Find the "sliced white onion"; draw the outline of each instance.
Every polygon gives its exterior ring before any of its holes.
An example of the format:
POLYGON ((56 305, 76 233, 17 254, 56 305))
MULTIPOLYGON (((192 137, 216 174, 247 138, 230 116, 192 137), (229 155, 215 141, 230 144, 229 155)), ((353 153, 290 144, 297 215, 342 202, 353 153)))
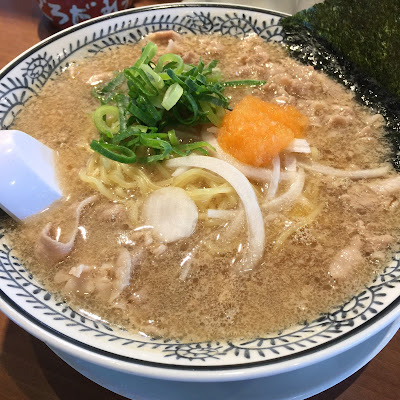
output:
POLYGON ((147 197, 143 208, 145 224, 153 227, 152 233, 159 240, 166 243, 174 242, 181 239, 188 237, 193 233, 197 223, 198 217, 198 212, 197 207, 193 200, 189 197, 183 189, 175 187, 164 187, 153 192, 147 197))
POLYGON ((161 244, 156 248, 152 250, 152 251, 154 255, 158 256, 165 252, 167 250, 167 246, 165 244, 161 244))
POLYGON ((180 280, 185 281, 190 271, 192 264, 192 255, 190 252, 188 258, 184 260, 181 264, 182 270, 181 268, 181 273, 179 277, 180 280))
POLYGON ((215 126, 211 126, 211 127, 206 128, 206 131, 216 137, 218 134, 219 129, 215 126))
MULTIPOLYGON (((203 140, 208 141, 216 150, 216 152, 211 152, 214 156, 232 165, 246 176, 246 177, 255 181, 264 183, 270 181, 272 176, 272 170, 267 168, 259 167, 254 167, 243 163, 239 161, 232 156, 223 151, 219 145, 215 136, 208 133, 203 134, 203 140)), ((290 179, 292 175, 285 171, 281 171, 280 179, 286 180, 290 179)))
POLYGON ((171 175, 174 177, 178 177, 177 176, 181 175, 187 171, 189 169, 186 167, 179 167, 181 168, 177 168, 171 175))
POLYGON ((291 172, 296 172, 297 168, 297 160, 295 155, 291 153, 289 153, 284 155, 284 164, 286 171, 291 172))
POLYGON ((306 139, 298 139, 296 138, 284 149, 289 152, 306 153, 311 153, 311 150, 309 144, 306 139))
POLYGON ((307 170, 314 172, 336 177, 342 177, 347 178, 354 179, 375 178, 383 176, 387 174, 391 166, 387 165, 374 169, 356 170, 346 170, 338 169, 324 165, 315 162, 309 163, 298 162, 298 165, 307 170))
POLYGON ((275 155, 272 160, 272 166, 273 166, 271 178, 268 189, 267 196, 268 199, 271 199, 275 197, 277 191, 280 178, 280 159, 279 155, 275 155))
POLYGON ((238 212, 239 211, 229 210, 209 209, 208 208, 207 213, 208 218, 215 218, 220 219, 231 220, 235 218, 237 216, 238 212))
POLYGON ((250 183, 247 179, 237 168, 225 161, 213 157, 192 155, 187 157, 176 158, 166 161, 166 166, 172 168, 176 168, 184 166, 194 167, 207 169, 219 175, 227 181, 235 189, 243 204, 247 220, 249 235, 249 247, 248 256, 243 260, 246 270, 252 269, 261 258, 264 252, 265 234, 263 218, 257 199, 256 195, 250 183))
POLYGON ((292 183, 288 190, 280 196, 277 197, 263 204, 262 206, 264 210, 272 211, 276 211, 280 209, 286 208, 293 204, 302 193, 305 181, 305 174, 303 169, 299 168, 299 172, 295 175, 292 183))

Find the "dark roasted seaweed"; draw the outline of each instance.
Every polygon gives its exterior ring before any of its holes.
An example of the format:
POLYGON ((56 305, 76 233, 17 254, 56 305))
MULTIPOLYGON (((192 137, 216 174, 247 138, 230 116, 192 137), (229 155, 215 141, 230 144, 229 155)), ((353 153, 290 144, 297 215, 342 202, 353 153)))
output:
POLYGON ((286 19, 285 25, 303 25, 319 36, 323 38, 362 70, 365 74, 374 78, 384 87, 400 98, 400 70, 399 66, 400 56, 400 0, 325 0, 324 3, 318 4, 311 8, 300 12, 286 19))
POLYGON ((316 34, 311 25, 300 23, 301 19, 289 17, 282 21, 285 35, 285 41, 291 56, 305 64, 314 66, 315 69, 321 70, 353 91, 357 100, 379 113, 385 118, 386 124, 386 135, 392 146, 393 152, 391 160, 397 171, 400 171, 400 100, 380 84, 373 78, 367 75, 344 55, 335 49, 331 43, 316 34))

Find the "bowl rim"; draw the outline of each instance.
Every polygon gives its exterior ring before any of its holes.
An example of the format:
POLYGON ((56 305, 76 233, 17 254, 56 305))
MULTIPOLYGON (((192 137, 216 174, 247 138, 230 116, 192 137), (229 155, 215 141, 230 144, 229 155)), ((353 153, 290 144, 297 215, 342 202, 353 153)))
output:
MULTIPOLYGON (((0 309, 12 320, 28 332, 50 346, 67 352, 75 357, 84 359, 97 365, 116 370, 142 376, 171 380, 207 382, 238 380, 274 375, 287 372, 325 360, 343 352, 374 335, 396 319, 400 314, 400 295, 393 300, 386 308, 357 327, 339 337, 318 345, 312 348, 271 360, 257 361, 244 364, 238 364, 218 366, 188 366, 141 360, 122 356, 82 343, 50 327, 24 310, 11 299, 0 288, 0 309)), ((119 17, 153 10, 189 8, 225 8, 249 11, 259 12, 280 17, 289 16, 287 14, 267 9, 227 3, 168 3, 163 4, 133 8, 90 19, 65 29, 52 35, 29 48, 7 64, 0 71, 0 79, 27 57, 53 42, 85 27, 119 17)))
POLYGON ((112 19, 116 17, 148 11, 155 10, 175 8, 229 8, 241 10, 261 12, 274 15, 278 17, 283 17, 290 16, 290 14, 264 8, 258 7, 234 4, 227 2, 216 3, 198 2, 188 3, 168 3, 137 7, 118 11, 85 20, 75 25, 66 28, 53 34, 30 47, 13 59, 0 69, 0 79, 16 65, 21 61, 33 53, 50 43, 58 39, 82 28, 104 21, 112 19))
POLYGON ((168 380, 175 380, 193 382, 218 382, 251 379, 276 375, 288 372, 324 361, 342 353, 373 336, 400 317, 400 298, 398 298, 384 310, 361 325, 341 337, 311 349, 275 360, 269 360, 252 363, 223 366, 184 366, 140 360, 121 356, 79 342, 53 329, 29 314, 10 299, 0 289, 0 310, 6 314, 10 319, 25 330, 51 347, 68 353, 72 356, 105 368, 145 377, 168 380))

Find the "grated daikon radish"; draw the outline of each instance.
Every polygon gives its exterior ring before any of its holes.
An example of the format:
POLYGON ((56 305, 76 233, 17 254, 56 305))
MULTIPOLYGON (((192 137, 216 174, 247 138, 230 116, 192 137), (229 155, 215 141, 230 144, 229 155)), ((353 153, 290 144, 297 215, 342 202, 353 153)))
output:
MULTIPOLYGON (((202 135, 204 140, 211 144, 216 150, 216 152, 209 151, 214 156, 232 165, 241 172, 248 178, 256 181, 264 183, 270 181, 272 176, 272 170, 268 168, 258 167, 254 167, 243 163, 239 161, 232 156, 223 151, 221 147, 218 144, 217 139, 212 135, 206 133, 202 135)), ((291 179, 292 175, 291 173, 285 171, 281 171, 280 179, 285 180, 291 179)))

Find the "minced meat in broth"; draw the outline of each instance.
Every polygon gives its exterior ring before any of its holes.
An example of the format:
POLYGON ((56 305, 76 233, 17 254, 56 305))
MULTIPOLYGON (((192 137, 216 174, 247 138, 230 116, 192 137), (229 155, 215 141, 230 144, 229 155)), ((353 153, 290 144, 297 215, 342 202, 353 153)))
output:
MULTIPOLYGON (((58 172, 65 197, 48 210, 11 229, 11 236, 19 255, 48 290, 59 293, 77 310, 84 310, 132 331, 157 336, 202 340, 225 338, 252 337, 279 330, 312 319, 349 299, 373 279, 386 265, 399 238, 400 215, 398 206, 400 179, 393 170, 383 179, 353 180, 306 172, 304 196, 308 199, 277 215, 265 212, 266 246, 262 262, 251 271, 238 273, 231 265, 239 247, 247 242, 246 228, 240 229, 241 235, 231 236, 223 221, 212 227, 200 220, 193 236, 161 247, 146 232, 131 224, 129 203, 110 201, 79 179, 79 170, 85 166, 91 152, 87 145, 98 136, 91 114, 98 106, 98 101, 91 96, 91 82, 112 77, 112 72, 131 66, 140 54, 144 42, 108 50, 91 58, 74 63, 63 74, 47 84, 37 98, 32 99, 19 115, 13 128, 27 132, 58 152, 58 172), (98 197, 83 209, 75 245, 69 257, 55 263, 32 254, 41 231, 49 221, 61 229, 60 241, 67 241, 73 228, 76 204, 94 193, 98 197), (323 206, 316 220, 292 234, 277 248, 277 238, 318 204, 323 206), (119 264, 125 264, 122 249, 128 249, 133 260, 127 276, 116 270, 119 264), (192 259, 188 275, 181 280, 182 264, 188 254, 192 259), (113 292, 115 281, 123 282, 120 291, 113 292)), ((383 138, 383 118, 356 103, 352 93, 311 67, 302 65, 288 57, 282 47, 251 37, 242 40, 219 36, 156 36, 151 39, 158 44, 158 54, 162 54, 168 46, 188 63, 217 59, 225 79, 260 79, 268 81, 263 87, 227 89, 233 107, 248 93, 274 103, 293 105, 309 118, 306 138, 313 149, 312 158, 322 164, 347 170, 377 168, 389 159, 389 147, 383 138)), ((155 181, 164 179, 153 165, 146 173, 155 181)), ((129 202, 142 202, 140 196, 132 191, 129 202)), ((284 182, 279 185, 278 195, 288 189, 284 182)))

